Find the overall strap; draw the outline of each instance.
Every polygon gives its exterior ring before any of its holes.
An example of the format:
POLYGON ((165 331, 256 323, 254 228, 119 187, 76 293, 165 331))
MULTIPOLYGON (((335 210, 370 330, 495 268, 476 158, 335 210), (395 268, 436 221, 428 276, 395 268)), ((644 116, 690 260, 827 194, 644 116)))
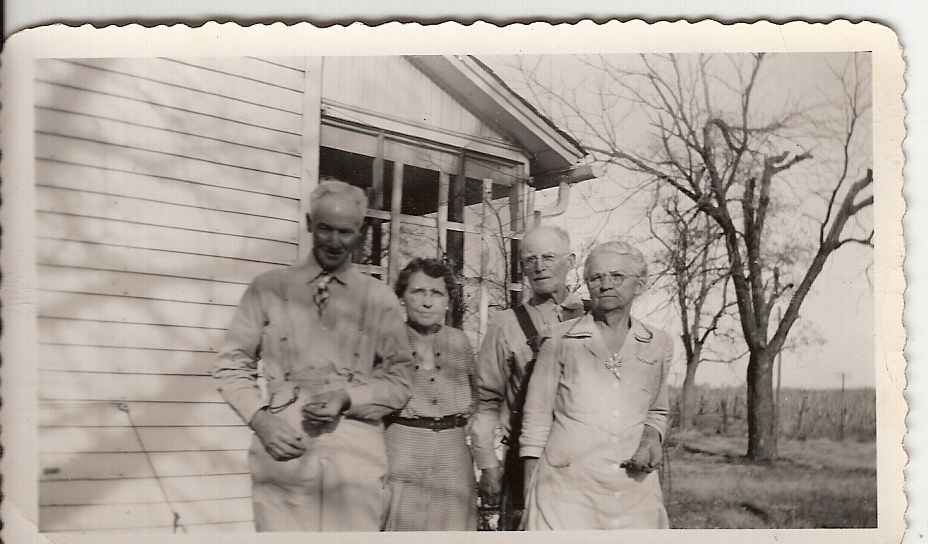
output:
POLYGON ((510 410, 510 433, 505 439, 510 448, 518 451, 517 443, 521 430, 523 408, 527 395, 528 383, 534 368, 540 346, 540 340, 538 332, 530 317, 526 306, 520 305, 514 309, 515 315, 532 351, 532 359, 526 362, 524 370, 519 373, 515 357, 511 358, 508 389, 514 393, 510 410))
POLYGON ((515 307, 514 312, 521 329, 525 336, 533 354, 533 359, 536 357, 540 347, 537 329, 532 321, 527 308, 525 305, 515 307))

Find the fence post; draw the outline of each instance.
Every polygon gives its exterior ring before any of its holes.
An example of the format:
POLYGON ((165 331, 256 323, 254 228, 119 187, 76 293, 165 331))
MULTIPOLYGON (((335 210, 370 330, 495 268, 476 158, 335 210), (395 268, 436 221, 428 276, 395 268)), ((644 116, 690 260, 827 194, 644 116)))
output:
POLYGON ((801 391, 801 402, 798 415, 797 428, 796 426, 795 436, 800 439, 802 439, 802 430, 803 416, 806 409, 807 396, 806 396, 804 391, 801 391))
POLYGON ((722 434, 727 434, 728 430, 728 405, 727 398, 722 398, 720 402, 720 406, 722 414, 722 434))

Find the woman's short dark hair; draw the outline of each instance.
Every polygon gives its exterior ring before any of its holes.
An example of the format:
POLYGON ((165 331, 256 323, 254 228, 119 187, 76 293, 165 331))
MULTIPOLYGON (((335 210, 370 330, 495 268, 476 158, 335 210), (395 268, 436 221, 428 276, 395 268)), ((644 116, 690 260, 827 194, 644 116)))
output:
POLYGON ((443 278, 449 297, 453 297, 457 288, 457 284, 452 269, 440 260, 432 258, 415 258, 408 263, 405 267, 398 275, 395 285, 395 292, 398 297, 402 298, 409 284, 409 280, 414 273, 421 272, 432 278, 443 278))

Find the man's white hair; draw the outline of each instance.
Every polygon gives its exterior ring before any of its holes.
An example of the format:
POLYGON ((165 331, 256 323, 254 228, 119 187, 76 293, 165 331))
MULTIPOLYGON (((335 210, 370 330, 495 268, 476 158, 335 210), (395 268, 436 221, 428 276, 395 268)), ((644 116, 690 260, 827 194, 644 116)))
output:
POLYGON ((556 226, 541 225, 533 227, 527 230, 523 237, 523 241, 529 238, 533 233, 538 234, 544 231, 552 231, 568 254, 571 253, 571 242, 569 233, 563 228, 556 226))
POLYGON ((648 265, 641 251, 634 246, 624 241, 616 240, 602 243, 593 248, 585 260, 584 272, 584 276, 587 277, 591 260, 598 255, 607 254, 624 255, 630 257, 638 269, 637 275, 643 280, 647 281, 648 271, 648 265))
POLYGON ((358 206, 362 223, 367 211, 367 196, 363 190, 340 180, 332 178, 323 178, 311 193, 310 198, 310 216, 315 218, 320 201, 327 196, 338 195, 344 195, 349 198, 358 206))

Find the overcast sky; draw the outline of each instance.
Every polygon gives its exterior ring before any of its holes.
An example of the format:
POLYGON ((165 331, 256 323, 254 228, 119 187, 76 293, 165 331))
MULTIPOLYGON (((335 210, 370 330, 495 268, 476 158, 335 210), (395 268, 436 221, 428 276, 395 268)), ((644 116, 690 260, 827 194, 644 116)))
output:
MULTIPOLYGON (((847 246, 833 254, 806 300, 790 336, 807 333, 818 340, 813 345, 783 353, 782 387, 840 388, 843 376, 847 387, 872 387, 874 383, 874 304, 868 273, 872 274, 872 251, 855 246, 847 246)), ((632 233, 634 238, 642 239, 642 229, 646 227, 647 193, 634 190, 638 183, 631 174, 614 169, 603 179, 594 180, 574 189, 568 212, 550 222, 569 228, 576 247, 592 239, 603 240, 632 233), (606 210, 617 206, 618 210, 609 214, 606 210)), ((780 54, 770 59, 759 79, 757 96, 762 108, 775 112, 789 105, 809 106, 816 116, 827 108, 827 100, 840 97, 842 90, 828 71, 829 66, 841 65, 844 59, 841 54, 780 54)), ((602 108, 584 88, 592 85, 597 73, 577 59, 565 56, 544 58, 534 71, 535 76, 556 90, 564 86, 563 96, 575 91, 581 109, 601 113, 602 108)), ((542 108, 564 129, 583 140, 585 128, 567 117, 557 104, 529 91, 511 66, 512 58, 482 58, 519 92, 542 108)), ((624 147, 633 148, 645 145, 649 137, 641 116, 631 105, 617 104, 608 115, 622 129, 618 132, 624 147)), ((735 365, 704 363, 698 371, 697 382, 719 385, 743 385, 745 377, 746 358, 735 365)), ((678 317, 671 311, 654 311, 667 297, 665 293, 653 292, 642 298, 635 313, 679 336, 678 317)), ((682 345, 678 345, 671 383, 683 383, 682 345)), ((834 154, 834 150, 820 143, 806 142, 817 159, 834 154)), ((872 143, 867 139, 859 160, 864 164, 872 161, 872 143)), ((776 232, 774 236, 799 236, 805 227, 784 224, 783 228, 793 228, 792 232, 776 232)), ((542 206, 556 198, 556 191, 546 191, 536 204, 542 206)), ((632 56, 612 58, 617 65, 626 66, 636 62, 632 56)), ((796 203, 814 213, 816 204, 806 197, 796 203)), ((814 168, 824 168, 820 161, 814 168)))

